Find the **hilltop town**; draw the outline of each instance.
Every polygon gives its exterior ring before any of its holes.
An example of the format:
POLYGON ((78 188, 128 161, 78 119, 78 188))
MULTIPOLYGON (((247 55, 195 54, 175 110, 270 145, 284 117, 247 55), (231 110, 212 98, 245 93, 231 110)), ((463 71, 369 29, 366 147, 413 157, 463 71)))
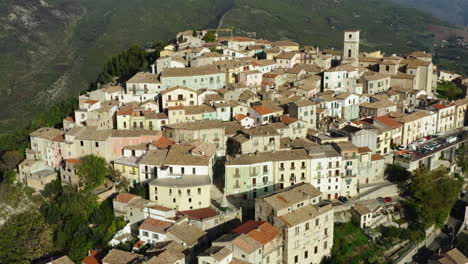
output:
MULTIPOLYGON (((17 181, 40 193, 56 182, 79 190, 86 189, 89 182, 80 166, 90 160, 102 158, 120 177, 108 177, 91 188, 99 202, 112 200, 114 215, 125 220, 125 227, 115 233, 109 243, 110 250, 95 249, 81 262, 111 264, 129 263, 168 264, 197 263, 207 264, 250 263, 320 263, 332 256, 336 223, 352 223, 372 241, 386 234, 377 230, 393 227, 404 229, 408 226, 400 201, 405 200, 400 184, 392 180, 388 168, 399 168, 410 174, 443 170, 451 178, 465 174, 457 159, 468 136, 465 130, 468 99, 441 98, 437 90, 439 83, 454 83, 466 92, 468 81, 458 74, 438 69, 433 63, 431 54, 423 51, 402 55, 360 51, 360 30, 345 30, 342 50, 328 50, 313 46, 302 46, 291 40, 272 41, 239 36, 218 36, 216 30, 188 31, 177 33, 174 43, 161 50, 160 55, 145 72, 139 72, 124 83, 107 84, 79 96, 79 108, 63 121, 61 128, 43 127, 30 134, 30 147, 25 151, 26 159, 18 165, 17 181), (117 246, 133 242, 129 251, 117 246)), ((402 239, 385 252, 385 259, 406 264, 410 252, 421 246, 408 239, 402 239)), ((467 258, 455 248, 436 263, 460 263, 456 258, 467 258)), ((73 263, 66 255, 46 263, 73 263)), ((437 228, 433 226, 423 231, 429 234, 437 228)))

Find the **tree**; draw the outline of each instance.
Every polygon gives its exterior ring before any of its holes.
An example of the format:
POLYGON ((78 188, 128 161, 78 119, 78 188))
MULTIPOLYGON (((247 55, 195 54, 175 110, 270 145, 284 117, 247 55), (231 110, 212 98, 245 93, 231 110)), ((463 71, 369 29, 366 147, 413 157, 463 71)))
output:
POLYGON ((51 251, 53 247, 53 235, 52 230, 43 217, 36 209, 32 211, 27 211, 14 216, 0 228, 0 255, 0 259, 2 263, 29 263, 34 259, 39 257, 51 251))
POLYGON ((430 172, 428 169, 417 169, 412 179, 409 188, 410 195, 411 197, 406 204, 407 210, 407 219, 420 224, 424 230, 434 224, 439 227, 442 227, 449 215, 451 210, 458 198, 463 184, 461 180, 450 177, 447 173, 447 169, 438 169, 430 172))
POLYGON ((387 166, 385 170, 385 174, 388 180, 392 182, 406 182, 409 178, 411 174, 407 169, 398 164, 391 164, 387 166))
POLYGON ((364 232, 358 227, 350 223, 340 223, 335 225, 334 232, 334 238, 330 263, 337 264, 360 263, 385 263, 382 257, 381 249, 371 242, 368 239, 364 232))
POLYGON ((109 169, 110 173, 109 178, 115 183, 117 191, 125 190, 123 191, 128 191, 130 185, 130 181, 124 176, 122 174, 119 170, 115 170, 114 168, 110 166, 109 169))
POLYGON ((215 42, 217 38, 216 37, 216 33, 212 31, 208 31, 204 36, 202 39, 203 40, 207 42, 215 42))
POLYGON ((81 158, 81 162, 77 165, 77 173, 80 177, 80 181, 79 185, 84 186, 89 189, 91 189, 104 183, 105 178, 109 175, 109 168, 107 163, 105 159, 101 157, 94 155, 88 155, 81 158))
POLYGON ((440 97, 442 97, 450 100, 454 100, 459 99, 463 92, 460 88, 455 85, 454 83, 446 81, 445 81, 438 83, 436 90, 440 97))

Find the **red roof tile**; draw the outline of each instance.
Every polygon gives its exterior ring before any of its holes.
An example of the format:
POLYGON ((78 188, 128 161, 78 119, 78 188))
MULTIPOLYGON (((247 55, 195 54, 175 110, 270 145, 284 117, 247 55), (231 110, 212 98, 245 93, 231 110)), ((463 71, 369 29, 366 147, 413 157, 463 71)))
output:
POLYGON ((89 256, 88 256, 84 259, 82 261, 83 264, 101 264, 102 255, 96 250, 93 250, 89 256))
POLYGON ((116 201, 126 203, 130 202, 133 198, 140 198, 142 197, 134 194, 128 193, 121 193, 117 195, 118 196, 114 198, 116 201))
POLYGON ((191 210, 183 211, 179 212, 181 213, 190 217, 190 218, 200 220, 212 217, 218 215, 218 214, 214 209, 207 207, 209 208, 204 208, 191 210))
POLYGON ((375 121, 376 120, 388 127, 393 128, 398 128, 402 126, 403 126, 403 124, 395 120, 387 115, 385 116, 383 116, 375 117, 375 121))
POLYGON ((74 123, 75 121, 73 117, 69 116, 63 119, 66 121, 68 121, 74 123))
POLYGON ((282 233, 276 228, 269 223, 264 221, 259 221, 249 220, 243 224, 232 231, 233 233, 242 234, 246 234, 257 241, 264 245, 266 244, 282 233))
POLYGON ((236 120, 239 121, 240 121, 247 117, 246 115, 242 114, 237 114, 235 117, 236 120))
POLYGON ((137 248, 138 249, 142 247, 145 243, 146 242, 139 240, 141 241, 137 241, 133 246, 133 248, 137 248))
POLYGON ((68 163, 79 164, 81 161, 78 159, 66 159, 65 162, 68 163))
POLYGON ((176 142, 167 137, 163 136, 157 140, 152 142, 151 145, 161 149, 167 149, 176 143, 176 142))
POLYGON ((160 220, 149 217, 138 227, 141 229, 159 233, 166 233, 166 230, 173 226, 174 224, 170 222, 160 220))
POLYGON ((364 153, 371 152, 371 150, 367 147, 358 147, 358 153, 364 153))
POLYGON ((282 118, 282 122, 286 124, 287 125, 294 123, 298 121, 298 119, 290 116, 288 115, 283 115, 282 118))
POLYGON ((440 104, 436 104, 432 105, 432 106, 440 110, 446 108, 446 107, 440 104))
POLYGON ((117 112, 117 115, 131 115, 133 112, 133 108, 129 107, 125 107, 127 108, 123 108, 117 112))
POLYGON ((262 115, 265 115, 274 113, 274 111, 268 107, 267 107, 263 105, 259 105, 257 106, 253 106, 252 108, 257 112, 262 115))
POLYGON ((374 153, 371 157, 372 162, 373 161, 378 160, 383 160, 384 158, 383 156, 377 153, 375 155, 374 153))
POLYGON ((100 102, 97 100, 87 100, 83 102, 89 104, 94 104, 100 102))
POLYGON ((235 233, 242 234, 240 233, 246 234, 251 231, 259 227, 263 222, 264 221, 261 221, 249 220, 238 227, 232 230, 233 233, 235 233))
POLYGON ((267 222, 263 222, 257 229, 255 229, 247 233, 247 235, 264 245, 268 243, 274 239, 281 234, 280 230, 279 230, 267 222))

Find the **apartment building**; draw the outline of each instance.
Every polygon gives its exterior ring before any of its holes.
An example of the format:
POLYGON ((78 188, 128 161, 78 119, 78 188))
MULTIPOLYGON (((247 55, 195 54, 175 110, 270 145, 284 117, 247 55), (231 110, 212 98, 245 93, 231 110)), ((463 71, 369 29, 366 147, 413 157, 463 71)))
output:
POLYGON ((333 243, 333 233, 334 215, 332 205, 324 205, 320 204, 322 193, 310 184, 302 183, 267 195, 256 199, 255 204, 255 216, 256 220, 271 222, 273 226, 281 230, 283 234, 283 263, 311 263, 316 264, 321 263, 324 257, 330 256, 333 243))

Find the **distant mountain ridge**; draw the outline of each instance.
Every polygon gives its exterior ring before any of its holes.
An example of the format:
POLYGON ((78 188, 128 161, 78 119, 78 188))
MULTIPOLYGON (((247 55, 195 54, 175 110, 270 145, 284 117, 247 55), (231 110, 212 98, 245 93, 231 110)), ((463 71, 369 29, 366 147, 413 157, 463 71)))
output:
POLYGON ((337 0, 333 1, 313 0, 155 0, 35 0, 2 0, 0 4, 0 96, 0 131, 9 131, 25 125, 30 118, 48 103, 68 95, 76 95, 93 81, 108 58, 133 44, 143 44, 173 38, 177 32, 189 29, 214 28, 219 25, 219 21, 223 16, 222 27, 235 27, 236 34, 245 34, 255 32, 257 38, 264 37, 272 40, 283 39, 294 39, 302 44, 341 48, 342 30, 346 28, 358 28, 363 30, 363 49, 381 49, 388 52, 404 52, 416 49, 430 49, 432 35, 427 29, 428 24, 440 23, 428 15, 398 6, 385 0, 337 0))

